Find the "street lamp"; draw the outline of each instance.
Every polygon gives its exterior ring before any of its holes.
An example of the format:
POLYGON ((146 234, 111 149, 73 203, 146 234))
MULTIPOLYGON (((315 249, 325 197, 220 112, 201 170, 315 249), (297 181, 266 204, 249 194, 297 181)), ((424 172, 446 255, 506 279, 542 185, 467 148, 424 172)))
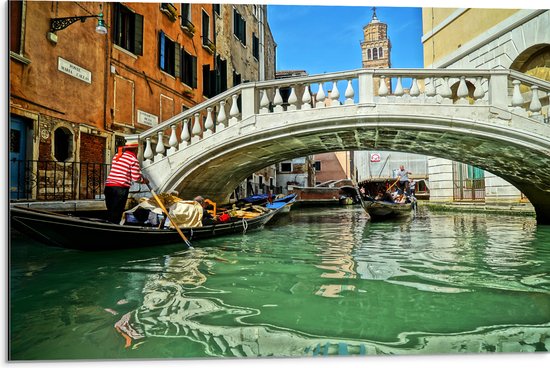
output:
POLYGON ((99 13, 98 15, 80 16, 67 17, 57 18, 50 18, 50 32, 54 33, 57 31, 62 30, 66 28, 72 24, 80 20, 82 22, 89 18, 98 18, 98 23, 95 29, 97 33, 102 34, 107 34, 107 29, 103 17, 103 13, 99 13))

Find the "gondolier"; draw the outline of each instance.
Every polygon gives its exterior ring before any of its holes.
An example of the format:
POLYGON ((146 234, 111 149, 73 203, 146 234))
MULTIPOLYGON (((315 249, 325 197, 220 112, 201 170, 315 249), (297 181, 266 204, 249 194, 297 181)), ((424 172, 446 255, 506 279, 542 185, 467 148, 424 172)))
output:
POLYGON ((123 213, 125 209, 130 187, 132 182, 148 184, 148 179, 143 177, 137 156, 138 143, 131 143, 119 148, 117 155, 113 158, 111 169, 105 183, 105 201, 108 213, 108 220, 113 223, 120 223, 123 213))
POLYGON ((409 182, 409 180, 408 175, 412 174, 409 170, 405 169, 404 165, 400 165, 400 167, 398 171, 397 172, 397 176, 399 179, 398 190, 400 194, 403 194, 404 192, 408 192, 408 190, 407 186, 409 182))

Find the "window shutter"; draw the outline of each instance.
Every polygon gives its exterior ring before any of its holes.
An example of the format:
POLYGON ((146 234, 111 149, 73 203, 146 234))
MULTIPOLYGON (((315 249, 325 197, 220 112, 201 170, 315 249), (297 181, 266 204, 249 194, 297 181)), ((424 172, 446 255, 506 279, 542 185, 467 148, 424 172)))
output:
POLYGON ((246 22, 243 18, 242 23, 242 35, 243 45, 245 45, 245 47, 247 43, 246 40, 246 22))
POLYGON ((165 36, 163 32, 161 31, 160 30, 159 37, 159 66, 161 70, 164 70, 165 68, 165 36))
POLYGON ((190 4, 186 3, 185 3, 183 4, 182 5, 182 15, 181 13, 182 23, 184 25, 186 25, 187 21, 190 21, 189 16, 189 8, 190 4))
POLYGON ((192 88, 197 88, 197 59, 195 56, 191 56, 192 66, 192 88))
POLYGON ((135 14, 135 29, 134 36, 135 34, 134 41, 134 54, 139 55, 143 55, 143 16, 139 14, 135 14))
POLYGON ((174 52, 174 76, 176 77, 180 77, 181 73, 181 48, 179 44, 175 43, 174 52))

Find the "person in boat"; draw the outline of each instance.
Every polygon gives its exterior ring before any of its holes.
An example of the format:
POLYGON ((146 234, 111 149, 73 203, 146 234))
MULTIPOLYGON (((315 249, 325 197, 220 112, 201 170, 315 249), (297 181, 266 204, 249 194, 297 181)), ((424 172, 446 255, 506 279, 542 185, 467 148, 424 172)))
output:
POLYGON ((400 165, 400 169, 397 172, 397 176, 399 179, 398 186, 398 190, 400 194, 402 194, 406 191, 408 191, 407 186, 408 188, 409 180, 408 175, 410 175, 413 173, 405 169, 404 165, 400 165))
POLYGON ((392 195, 389 190, 380 190, 374 200, 383 201, 394 203, 394 199, 392 195))
POLYGON ((142 174, 137 156, 137 152, 139 147, 139 143, 131 143, 119 148, 117 155, 113 159, 110 171, 105 183, 104 193, 105 197, 105 202, 107 210, 107 220, 113 223, 120 223, 125 209, 130 189, 132 182, 147 184, 149 181, 142 174))
POLYGON ((202 196, 199 196, 195 197, 194 201, 198 202, 202 207, 203 209, 202 224, 205 225, 209 225, 214 223, 214 219, 213 217, 207 209, 208 205, 205 200, 202 196))

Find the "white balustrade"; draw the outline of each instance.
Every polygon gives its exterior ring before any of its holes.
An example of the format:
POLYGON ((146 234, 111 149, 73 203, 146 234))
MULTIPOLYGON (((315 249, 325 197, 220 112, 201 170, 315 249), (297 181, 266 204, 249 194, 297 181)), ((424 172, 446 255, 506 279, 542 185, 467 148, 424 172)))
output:
POLYGON ((473 97, 475 101, 474 104, 479 104, 483 103, 483 99, 485 95, 485 91, 483 88, 482 82, 482 78, 481 77, 477 77, 474 86, 474 90, 473 97))
POLYGON ((326 96, 324 91, 323 88, 323 84, 319 82, 319 86, 318 91, 316 95, 316 102, 315 107, 318 108, 325 107, 325 100, 326 96))
POLYGON ((262 96, 260 102, 260 110, 259 108, 260 113, 269 113, 269 107, 270 101, 267 94, 267 90, 263 88, 262 92, 262 96))
POLYGON ((189 126, 189 119, 184 119, 180 136, 180 141, 185 144, 188 145, 190 144, 191 136, 189 126))
POLYGON ((420 94, 420 90, 416 78, 413 78, 411 84, 409 95, 413 97, 418 97, 420 94))
POLYGON ((216 122, 217 120, 218 125, 216 130, 220 130, 226 128, 227 118, 225 110, 226 101, 220 101, 219 111, 217 117, 216 122))
POLYGON ((345 93, 345 97, 346 99, 345 103, 346 105, 350 105, 354 104, 354 97, 355 93, 352 84, 352 80, 350 79, 349 78, 348 83, 345 93))
POLYGON ((529 111, 535 116, 540 115, 541 109, 542 109, 542 105, 539 99, 538 91, 539 87, 535 85, 532 85, 531 88, 532 95, 531 100, 531 102, 529 106, 529 111))
POLYGON ((284 110, 283 105, 283 101, 282 97, 280 93, 280 88, 276 88, 275 95, 273 101, 274 106, 273 111, 276 112, 283 112, 284 110))
POLYGON ((177 126, 174 124, 170 126, 171 130, 171 134, 168 143, 170 147, 167 152, 168 155, 175 153, 178 149, 178 140, 176 130, 177 126))
POLYGON ((293 87, 295 86, 291 87, 291 91, 288 101, 289 106, 287 107, 287 111, 293 111, 297 110, 298 106, 297 107, 298 102, 298 98, 296 94, 295 87, 293 87))
POLYGON ((195 112, 194 117, 194 122, 192 127, 191 136, 191 144, 195 143, 201 139, 202 137, 202 129, 200 119, 200 114, 195 112))
POLYGON ((336 81, 333 81, 333 84, 332 89, 330 93, 330 99, 331 101, 330 106, 336 106, 340 105, 339 98, 340 98, 340 94, 338 89, 336 81))
POLYGON ((238 95, 234 94, 233 96, 232 94, 232 103, 229 115, 230 115, 229 123, 231 124, 236 123, 240 120, 238 119, 240 112, 238 106, 238 95))
POLYGON ((158 160, 162 159, 164 157, 165 149, 164 143, 163 140, 163 131, 159 131, 157 134, 157 143, 155 149, 156 154, 154 157, 155 161, 158 160))
POLYGON ((147 136, 146 141, 146 147, 144 152, 145 166, 148 166, 153 163, 154 154, 153 154, 151 138, 147 136))
POLYGON ((425 94, 430 100, 434 98, 436 95, 437 94, 435 86, 435 81, 433 77, 431 77, 427 78, 428 82, 426 83, 425 84, 425 94))
POLYGON ((305 85, 304 88, 304 93, 302 99, 303 104, 302 106, 302 110, 312 109, 311 108, 311 97, 310 90, 308 85, 305 85))
POLYGON ((396 86, 394 93, 394 95, 400 97, 404 95, 404 91, 402 86, 401 77, 397 77, 397 81, 396 86))
POLYGON ((469 91, 467 86, 466 81, 464 76, 461 76, 460 79, 457 91, 457 96, 459 99, 458 103, 461 104, 467 104, 469 103, 467 99, 469 95, 469 91))
POLYGON ((212 112, 213 108, 212 107, 208 107, 207 109, 206 118, 204 125, 204 126, 203 138, 210 136, 215 132, 215 125, 212 116, 212 112))
POLYGON ((385 97, 388 95, 389 91, 386 83, 385 76, 381 76, 380 78, 380 82, 379 86, 378 95, 381 97, 385 97))

